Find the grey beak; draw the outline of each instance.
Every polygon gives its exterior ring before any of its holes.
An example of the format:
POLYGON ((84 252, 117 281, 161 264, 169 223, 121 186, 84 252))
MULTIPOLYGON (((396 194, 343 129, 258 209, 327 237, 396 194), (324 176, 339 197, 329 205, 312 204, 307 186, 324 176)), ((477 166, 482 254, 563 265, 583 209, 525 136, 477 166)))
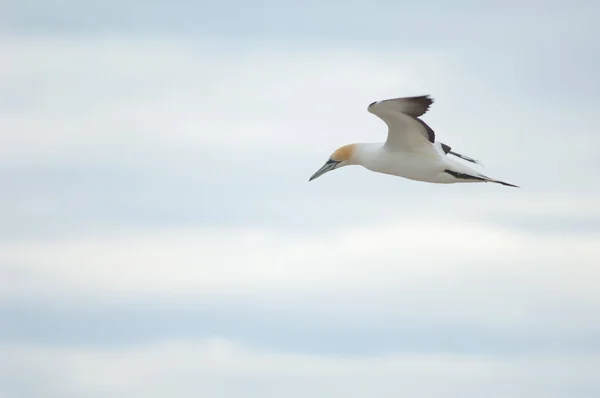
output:
POLYGON ((309 182, 330 171, 334 169, 341 162, 330 159, 319 169, 319 170, 310 177, 309 182))

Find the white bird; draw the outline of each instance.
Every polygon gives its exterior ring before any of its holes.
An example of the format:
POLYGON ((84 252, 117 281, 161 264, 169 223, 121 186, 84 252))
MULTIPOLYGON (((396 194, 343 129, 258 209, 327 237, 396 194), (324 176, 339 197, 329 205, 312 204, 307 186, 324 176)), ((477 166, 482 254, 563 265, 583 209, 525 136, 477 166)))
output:
POLYGON ((419 117, 426 113, 433 101, 429 95, 389 99, 371 103, 366 110, 384 120, 388 127, 387 141, 380 143, 357 143, 345 145, 334 151, 323 167, 310 177, 310 181, 330 171, 349 165, 360 165, 372 171, 406 178, 417 181, 442 184, 473 182, 491 182, 513 187, 517 186, 485 176, 472 168, 447 156, 452 155, 475 164, 480 163, 471 158, 452 151, 450 146, 435 140, 435 132, 423 121, 419 117))

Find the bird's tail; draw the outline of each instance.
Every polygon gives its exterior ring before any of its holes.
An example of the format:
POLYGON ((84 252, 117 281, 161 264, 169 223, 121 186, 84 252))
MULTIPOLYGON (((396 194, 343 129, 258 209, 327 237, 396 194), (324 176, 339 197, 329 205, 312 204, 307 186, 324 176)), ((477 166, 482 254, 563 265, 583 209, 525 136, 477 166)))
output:
POLYGON ((486 182, 490 182, 499 184, 512 187, 520 188, 520 186, 519 186, 502 181, 489 178, 485 178, 485 179, 486 182))
POLYGON ((478 173, 472 176, 475 178, 479 178, 483 181, 486 182, 495 183, 511 187, 521 188, 519 186, 509 183, 499 180, 491 178, 480 173, 478 173))
MULTIPOLYGON (((490 182, 512 187, 520 188, 519 186, 491 178, 483 174, 476 171, 465 164, 444 156, 446 164, 450 167, 444 170, 447 173, 460 180, 475 182, 490 182)), ((440 142, 439 147, 446 154, 451 154, 468 161, 479 164, 479 162, 473 159, 452 151, 448 145, 441 143, 440 142)))
POLYGON ((500 180, 494 179, 480 173, 476 172, 469 167, 465 165, 453 164, 452 168, 445 169, 444 171, 457 179, 462 180, 466 182, 470 181, 473 182, 490 182, 512 187, 520 188, 519 186, 505 182, 500 180))

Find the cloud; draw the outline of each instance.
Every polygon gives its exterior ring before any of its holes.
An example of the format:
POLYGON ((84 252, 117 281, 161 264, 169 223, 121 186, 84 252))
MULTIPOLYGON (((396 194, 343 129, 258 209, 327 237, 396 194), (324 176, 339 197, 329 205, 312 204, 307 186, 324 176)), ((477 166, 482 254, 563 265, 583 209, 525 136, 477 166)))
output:
MULTIPOLYGON (((488 264, 504 264, 500 267, 487 267, 483 274, 490 278, 504 274, 533 272, 544 262, 548 277, 555 276, 563 286, 573 277, 578 283, 586 283, 591 275, 574 275, 553 267, 569 259, 586 262, 593 257, 598 236, 531 236, 509 229, 468 222, 457 223, 438 220, 406 219, 398 215, 385 224, 337 229, 325 228, 320 231, 280 234, 277 230, 218 228, 199 230, 113 231, 104 236, 68 237, 40 242, 6 243, 2 245, 2 264, 15 264, 23 271, 53 271, 56 288, 79 287, 85 292, 94 289, 138 292, 176 289, 180 291, 209 291, 225 287, 255 287, 276 285, 289 289, 327 282, 328 286, 351 287, 358 288, 382 282, 394 289, 408 277, 430 279, 437 271, 451 274, 477 272, 478 264, 488 258, 488 264)), ((13 285, 16 292, 24 289, 13 285)))
POLYGON ((233 397, 242 394, 247 396, 342 397, 357 395, 375 395, 383 397, 405 395, 428 397, 451 396, 472 397, 479 396, 483 390, 488 397, 522 396, 535 397, 561 397, 571 393, 582 397, 593 396, 600 387, 594 372, 600 365, 597 357, 581 356, 536 356, 521 358, 403 354, 355 358, 351 357, 276 353, 244 347, 226 340, 207 340, 203 341, 170 341, 158 344, 115 349, 85 349, 9 346, 0 347, 3 360, 1 366, 3 397, 14 398, 21 396, 74 397, 78 396, 99 397, 114 395, 161 397, 174 394, 181 396, 233 397))
POLYGON ((594 27, 592 15, 597 15, 599 9, 594 1, 579 1, 571 5, 554 1, 544 3, 544 11, 540 12, 541 3, 537 0, 500 2, 494 1, 477 6, 465 1, 454 2, 450 5, 444 1, 430 1, 431 8, 416 4, 400 4, 389 1, 380 1, 375 5, 358 1, 348 2, 333 1, 326 3, 310 0, 301 5, 291 2, 263 1, 261 7, 254 7, 242 1, 231 0, 218 3, 198 3, 145 1, 129 0, 125 2, 110 0, 100 4, 87 1, 13 1, 7 1, 7 18, 4 31, 14 33, 93 35, 115 34, 120 35, 188 37, 208 37, 244 43, 256 41, 277 42, 294 46, 327 42, 354 46, 358 43, 393 49, 444 47, 472 51, 511 51, 524 48, 535 51, 541 47, 540 38, 556 44, 562 51, 565 41, 582 41, 591 36, 594 27), (518 15, 509 11, 518 6, 520 11, 518 15), (506 20, 511 21, 511 29, 506 29, 506 20), (338 18, 342 9, 344 18, 338 18))
MULTIPOLYGON (((553 342, 573 335, 590 341, 600 325, 591 314, 598 312, 600 300, 595 283, 599 276, 596 264, 598 234, 573 236, 525 234, 516 229, 501 228, 492 224, 463 221, 445 222, 440 220, 397 217, 385 224, 335 229, 329 228, 305 233, 254 228, 213 228, 201 230, 128 230, 92 237, 64 237, 52 240, 5 243, 1 247, 2 299, 5 307, 17 304, 70 308, 87 305, 98 308, 116 301, 131 308, 152 306, 154 302, 174 310, 179 306, 196 309, 199 318, 211 324, 217 312, 226 318, 244 317, 245 312, 314 330, 324 328, 342 331, 355 321, 389 335, 401 324, 411 324, 418 329, 442 328, 455 329, 463 337, 470 328, 495 330, 506 341, 508 335, 528 336, 532 333, 546 333, 553 342)), ((190 328, 191 333, 211 333, 215 330, 208 326, 190 328)), ((249 320, 246 331, 261 323, 249 320)), ((566 342, 560 350, 575 346, 566 342)), ((369 346, 364 341, 360 350, 369 346)))

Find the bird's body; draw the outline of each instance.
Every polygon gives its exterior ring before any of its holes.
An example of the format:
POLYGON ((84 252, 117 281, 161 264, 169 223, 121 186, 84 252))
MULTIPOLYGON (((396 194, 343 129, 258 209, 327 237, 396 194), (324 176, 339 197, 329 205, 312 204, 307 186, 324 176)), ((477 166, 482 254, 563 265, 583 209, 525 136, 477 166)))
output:
POLYGON ((432 151, 412 152, 405 153, 401 151, 396 151, 388 147, 383 143, 376 143, 374 144, 365 143, 361 144, 355 144, 356 157, 362 166, 372 171, 402 177, 413 180, 434 183, 439 182, 443 179, 440 175, 444 169, 444 163, 442 158, 436 153, 432 151))
POLYGON ((368 111, 381 118, 388 126, 388 136, 386 141, 381 143, 360 143, 345 145, 337 149, 323 167, 312 176, 311 180, 331 170, 348 165, 360 165, 371 171, 397 176, 412 180, 440 184, 447 184, 465 182, 492 182, 515 187, 514 185, 490 178, 478 172, 473 168, 448 156, 449 154, 476 164, 476 160, 452 151, 449 146, 435 140, 435 132, 418 117, 426 112, 433 101, 427 96, 392 99, 375 102, 368 106, 368 111))
MULTIPOLYGON (((458 182, 456 177, 455 177, 444 170, 451 170, 459 173, 476 175, 480 174, 473 169, 452 159, 448 158, 445 154, 441 154, 432 146, 430 146, 431 150, 427 150, 416 152, 411 152, 397 151, 392 148, 387 147, 384 143, 360 143, 354 144, 355 155, 359 164, 371 171, 397 176, 412 180, 433 183, 437 183, 444 184, 458 182)), ((468 181, 476 181, 472 179, 468 181)))

